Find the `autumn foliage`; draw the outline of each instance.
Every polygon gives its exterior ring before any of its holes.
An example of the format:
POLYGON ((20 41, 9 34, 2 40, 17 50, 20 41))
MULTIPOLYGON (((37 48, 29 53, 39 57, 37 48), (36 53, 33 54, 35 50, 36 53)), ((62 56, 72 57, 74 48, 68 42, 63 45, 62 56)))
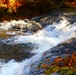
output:
POLYGON ((62 57, 57 57, 51 65, 48 66, 51 66, 47 68, 45 72, 45 75, 50 75, 51 73, 55 73, 56 72, 60 74, 58 75, 66 75, 64 74, 69 75, 71 75, 76 74, 76 52, 75 52, 70 56, 71 55, 67 54, 66 53, 67 57, 61 58, 62 57))
MULTIPOLYGON (((43 8, 47 7, 47 9, 51 7, 50 6, 53 8, 55 8, 55 7, 63 5, 63 3, 68 4, 66 3, 70 1, 68 0, 44 0, 46 1, 42 0, 0 0, 0 8, 4 8, 8 9, 8 12, 16 12, 17 11, 17 7, 18 9, 19 7, 24 5, 25 7, 26 4, 29 5, 30 8, 32 8, 36 7, 37 10, 37 8, 41 9, 41 7, 43 11, 43 8)), ((73 0, 72 3, 75 4, 76 4, 75 0, 73 0)))
MULTIPOLYGON (((50 64, 42 63, 37 66, 37 69, 41 68, 45 70, 45 75, 51 75, 53 73, 58 73, 60 75, 75 75, 76 73, 76 52, 75 52, 71 55, 66 52, 65 55, 66 53, 66 57, 62 58, 63 57, 58 57, 54 59, 53 63, 50 64)), ((48 60, 51 58, 46 58, 46 62, 48 62, 52 60, 48 60)))
POLYGON ((23 0, 0 0, 0 8, 4 8, 8 9, 8 12, 16 12, 17 8, 21 6, 21 2, 25 1, 23 0))

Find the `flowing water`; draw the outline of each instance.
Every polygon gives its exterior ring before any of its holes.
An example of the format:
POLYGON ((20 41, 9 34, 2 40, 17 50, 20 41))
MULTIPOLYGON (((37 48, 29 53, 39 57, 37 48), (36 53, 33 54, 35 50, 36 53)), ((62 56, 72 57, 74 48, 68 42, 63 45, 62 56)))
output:
MULTIPOLYGON (((30 65, 35 62, 39 60, 44 52, 55 46, 60 43, 67 40, 68 39, 74 36, 75 35, 76 27, 76 22, 75 22, 71 24, 70 23, 67 19, 66 17, 62 16, 63 21, 62 19, 61 21, 57 23, 58 22, 53 22, 53 23, 52 25, 48 25, 41 30, 40 30, 34 34, 30 34, 26 35, 27 34, 23 35, 17 35, 13 36, 3 39, 2 40, 3 43, 8 45, 12 45, 25 44, 25 45, 28 44, 32 44, 31 46, 34 48, 30 48, 30 53, 34 54, 32 57, 25 59, 19 62, 15 61, 14 59, 10 60, 6 63, 5 64, 4 60, 1 60, 0 63, 1 61, 0 66, 1 66, 0 69, 0 75, 29 75, 30 69, 31 68, 30 65)), ((7 33, 5 34, 14 34, 9 32, 7 33)), ((28 47, 30 47, 29 45, 28 47)), ((26 51, 26 48, 25 49, 26 51)))

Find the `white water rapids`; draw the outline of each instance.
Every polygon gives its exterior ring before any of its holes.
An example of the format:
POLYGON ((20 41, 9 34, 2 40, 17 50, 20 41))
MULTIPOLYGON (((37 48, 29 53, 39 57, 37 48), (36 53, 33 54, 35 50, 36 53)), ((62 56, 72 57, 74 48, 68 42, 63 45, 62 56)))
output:
POLYGON ((37 47, 33 49, 35 50, 30 51, 32 52, 36 54, 37 55, 35 55, 32 57, 28 59, 24 60, 21 62, 17 62, 13 60, 12 60, 7 63, 2 64, 4 65, 0 65, 3 67, 0 67, 0 75, 29 75, 30 70, 30 66, 32 62, 33 63, 39 60, 43 53, 51 48, 55 46, 61 42, 62 42, 74 36, 75 35, 76 27, 76 22, 72 24, 69 24, 68 20, 64 17, 63 16, 63 20, 62 20, 58 23, 55 22, 51 25, 49 25, 41 30, 34 34, 28 35, 18 35, 13 38, 10 38, 4 41, 6 43, 8 41, 9 41, 8 44, 12 44, 27 43, 31 43, 35 45, 37 47), (13 41, 10 40, 14 39, 13 40, 13 41))

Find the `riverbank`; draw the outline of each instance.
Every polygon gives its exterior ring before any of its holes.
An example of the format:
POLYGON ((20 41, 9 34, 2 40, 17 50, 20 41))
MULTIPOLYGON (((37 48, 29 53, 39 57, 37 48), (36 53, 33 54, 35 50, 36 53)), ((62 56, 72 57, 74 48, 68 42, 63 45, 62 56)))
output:
POLYGON ((55 8, 52 9, 50 7, 49 10, 39 11, 37 10, 27 9, 24 11, 19 12, 21 13, 17 12, 19 13, 6 14, 6 15, 1 17, 0 20, 3 21, 17 20, 22 19, 26 19, 26 18, 30 19, 34 17, 43 15, 48 14, 48 13, 53 11, 54 10, 61 10, 62 12, 66 12, 64 11, 69 12, 76 12, 75 8, 69 7, 71 6, 64 5, 60 7, 58 8, 59 7, 55 8))
MULTIPOLYGON (((30 75, 44 75, 46 68, 47 70, 46 66, 51 64, 55 59, 55 58, 60 57, 64 58, 64 57, 68 56, 65 54, 68 53, 70 55, 72 55, 72 53, 76 52, 76 34, 74 37, 70 39, 65 41, 66 42, 63 42, 52 48, 48 51, 44 53, 40 60, 41 61, 39 61, 35 63, 34 62, 32 66, 31 64, 31 70, 30 75)), ((54 75, 60 75, 56 73, 55 73, 54 75)))

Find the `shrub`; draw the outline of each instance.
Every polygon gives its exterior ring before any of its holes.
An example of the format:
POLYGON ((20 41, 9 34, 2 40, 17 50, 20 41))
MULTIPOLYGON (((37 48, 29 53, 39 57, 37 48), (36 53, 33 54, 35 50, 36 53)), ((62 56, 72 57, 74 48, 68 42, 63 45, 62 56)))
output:
POLYGON ((67 53, 67 57, 61 58, 62 57, 57 57, 51 65, 48 66, 50 67, 47 67, 45 71, 45 75, 49 75, 56 72, 60 74, 58 75, 75 75, 76 73, 76 52, 74 52, 71 56, 68 54, 67 53))
MULTIPOLYGON (((60 75, 75 75, 76 73, 76 52, 75 52, 71 55, 69 55, 66 51, 66 57, 62 58, 63 57, 58 57, 54 59, 53 63, 51 64, 40 63, 37 67, 36 70, 37 68, 37 70, 41 68, 42 69, 43 69, 45 73, 43 74, 47 75, 51 75, 53 73, 58 73, 60 75)), ((48 62, 47 60, 46 62, 48 62)), ((50 60, 49 59, 49 61, 50 61, 50 60)))

